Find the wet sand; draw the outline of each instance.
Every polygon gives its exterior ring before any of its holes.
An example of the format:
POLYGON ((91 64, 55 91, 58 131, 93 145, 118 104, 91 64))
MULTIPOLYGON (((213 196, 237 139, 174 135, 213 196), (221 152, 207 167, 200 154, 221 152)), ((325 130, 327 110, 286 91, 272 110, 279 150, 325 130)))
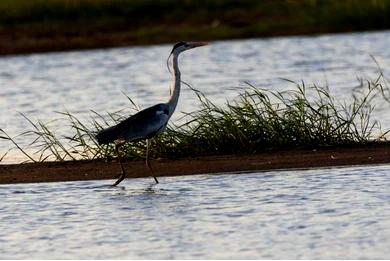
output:
MULTIPOLYGON (((201 157, 180 159, 157 159, 151 161, 156 177, 201 174, 210 174, 226 172, 253 171, 262 171, 280 169, 303 169, 325 167, 376 164, 390 163, 390 143, 383 143, 383 144, 314 150, 301 150, 273 151, 250 155, 234 155, 201 157)), ((95 160, 91 161, 50 162, 42 163, 30 163, 20 164, 0 165, 0 184, 68 181, 114 179, 120 173, 120 168, 117 161, 106 162, 103 160, 95 160)), ((127 173, 127 178, 133 178, 148 177, 150 173, 146 166, 144 161, 127 161, 123 164, 127 173)))

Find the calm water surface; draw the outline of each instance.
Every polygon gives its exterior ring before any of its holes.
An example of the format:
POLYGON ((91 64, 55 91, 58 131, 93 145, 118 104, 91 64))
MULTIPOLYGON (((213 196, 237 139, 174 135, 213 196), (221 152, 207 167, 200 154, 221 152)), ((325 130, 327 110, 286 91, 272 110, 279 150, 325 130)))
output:
POLYGON ((107 187, 108 181, 102 181, 9 185, 0 185, 0 258, 55 258, 79 258, 86 259, 137 258, 160 259, 177 258, 184 259, 231 258, 336 259, 359 259, 364 258, 377 259, 390 258, 390 166, 373 166, 311 170, 217 175, 203 175, 187 177, 173 177, 161 178, 161 183, 155 186, 152 179, 125 180, 120 188, 107 187))
MULTIPOLYGON (((130 104, 122 92, 126 93, 143 108, 159 102, 167 100, 170 79, 165 62, 172 45, 160 45, 156 46, 106 49, 99 50, 0 57, 0 127, 13 136, 32 128, 18 113, 23 113, 33 120, 40 119, 47 122, 61 117, 54 112, 68 110, 80 119, 85 120, 90 119, 90 109, 102 114, 107 111, 111 112, 124 109, 123 114, 130 113, 130 104)), ((234 98, 242 88, 248 87, 244 81, 261 87, 276 90, 292 88, 292 84, 280 79, 285 78, 297 81, 303 80, 309 85, 314 83, 323 86, 328 84, 335 97, 342 101, 350 96, 353 88, 358 85, 357 77, 372 79, 378 76, 378 69, 369 55, 375 56, 387 76, 390 76, 390 31, 383 32, 344 34, 307 37, 287 37, 233 41, 212 42, 209 46, 196 49, 183 53, 180 60, 183 79, 206 94, 215 103, 222 104, 228 99, 234 98)), ((181 116, 180 111, 191 112, 199 107, 194 94, 189 88, 184 87, 174 120, 181 116)), ((377 104, 377 111, 383 127, 390 127, 389 103, 377 104)), ((65 133, 69 135, 69 124, 65 121, 58 121, 51 124, 57 133, 65 133)), ((0 153, 5 151, 12 145, 0 139, 0 153)))

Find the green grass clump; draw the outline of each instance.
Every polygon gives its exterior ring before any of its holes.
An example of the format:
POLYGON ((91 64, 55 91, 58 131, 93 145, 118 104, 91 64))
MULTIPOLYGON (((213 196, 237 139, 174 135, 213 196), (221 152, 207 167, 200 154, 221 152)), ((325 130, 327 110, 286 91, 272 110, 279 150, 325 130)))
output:
POLYGON ((239 154, 254 153, 272 149, 316 148, 326 146, 339 146, 355 144, 362 144, 380 139, 388 132, 374 138, 375 133, 380 133, 380 124, 370 118, 374 108, 371 103, 374 98, 383 93, 382 86, 377 82, 367 82, 367 93, 355 97, 351 103, 342 103, 338 104, 330 94, 328 90, 314 86, 307 88, 304 83, 296 85, 296 89, 280 92, 275 92, 253 87, 238 96, 234 102, 227 103, 224 107, 217 106, 203 95, 198 93, 198 97, 201 102, 201 109, 187 115, 188 119, 187 123, 178 127, 171 127, 158 140, 157 155, 169 157, 171 155, 177 156, 239 154))
MULTIPOLYGON (((210 155, 243 154, 249 154, 269 150, 307 148, 318 148, 326 146, 340 146, 356 144, 362 144, 383 140, 388 131, 382 133, 379 122, 370 118, 374 108, 373 103, 378 99, 387 100, 386 91, 381 83, 382 75, 375 81, 363 81, 349 102, 340 102, 334 99, 327 88, 322 88, 315 85, 308 87, 303 83, 295 83, 295 89, 280 92, 276 92, 255 87, 248 84, 249 88, 232 101, 228 102, 223 106, 216 105, 201 93, 194 90, 200 102, 200 109, 190 113, 184 113, 182 121, 186 122, 181 125, 171 124, 163 134, 156 138, 152 144, 152 153, 154 157, 164 157, 169 158, 210 155)), ((82 122, 69 112, 59 112, 67 119, 72 135, 66 136, 56 134, 50 128, 51 123, 33 122, 26 117, 33 129, 15 137, 10 137, 5 131, 0 129, 1 138, 11 141, 14 147, 19 150, 31 161, 41 161, 54 160, 59 161, 85 159, 110 158, 116 157, 113 145, 99 145, 95 138, 96 133, 103 128, 118 123, 125 118, 120 111, 105 116, 93 111, 90 122, 82 122), (23 138, 32 140, 29 146, 22 148, 16 140, 23 138)), ((140 141, 126 144, 122 151, 124 157, 136 159, 145 157, 145 141, 140 141)), ((129 98, 131 104, 136 112, 138 106, 129 98)))

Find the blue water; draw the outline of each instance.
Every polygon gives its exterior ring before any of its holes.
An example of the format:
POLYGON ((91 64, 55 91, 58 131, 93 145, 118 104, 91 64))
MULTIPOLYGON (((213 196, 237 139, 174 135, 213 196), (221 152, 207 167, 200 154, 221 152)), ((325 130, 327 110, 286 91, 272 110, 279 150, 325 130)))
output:
POLYGON ((108 181, 99 181, 6 185, 0 185, 0 258, 33 259, 37 258, 72 259, 172 259, 244 259, 262 258, 273 259, 364 259, 388 259, 390 255, 390 166, 372 166, 310 170, 276 171, 257 173, 171 177, 162 178, 157 186, 152 179, 141 179, 125 180, 122 187, 115 188, 107 186, 108 181))

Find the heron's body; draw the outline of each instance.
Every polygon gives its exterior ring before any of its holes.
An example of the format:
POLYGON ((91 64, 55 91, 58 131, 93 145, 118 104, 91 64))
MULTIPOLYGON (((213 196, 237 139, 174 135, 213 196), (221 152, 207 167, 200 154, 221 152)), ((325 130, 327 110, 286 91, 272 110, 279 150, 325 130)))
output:
MULTIPOLYGON (((97 140, 99 144, 104 144, 115 143, 122 172, 121 176, 114 185, 118 185, 125 177, 125 173, 119 153, 119 147, 126 142, 130 142, 140 140, 147 140, 146 164, 151 169, 148 159, 148 155, 150 140, 151 139, 164 131, 177 105, 180 93, 181 81, 181 76, 178 64, 178 57, 181 52, 200 46, 206 45, 206 43, 200 42, 180 42, 175 44, 171 53, 172 58, 173 84, 173 91, 168 103, 161 103, 142 110, 116 125, 102 130, 96 135, 97 140)), ((157 184, 158 182, 155 176, 154 178, 157 184)))
POLYGON ((116 141, 124 141, 128 142, 146 139, 149 139, 163 132, 168 122, 169 118, 169 107, 167 104, 161 103, 145 109, 137 113, 125 120, 121 122, 117 125, 110 127, 99 132, 96 136, 99 144, 107 144, 112 143, 116 141))

